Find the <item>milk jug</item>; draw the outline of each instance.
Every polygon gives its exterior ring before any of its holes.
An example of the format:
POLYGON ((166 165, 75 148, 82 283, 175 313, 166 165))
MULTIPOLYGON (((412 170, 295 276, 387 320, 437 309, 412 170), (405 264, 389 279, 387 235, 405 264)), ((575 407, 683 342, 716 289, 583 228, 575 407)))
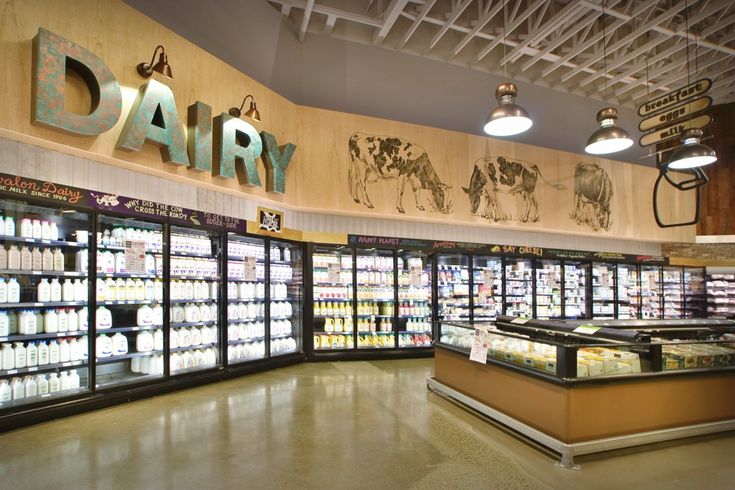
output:
POLYGON ((7 303, 8 301, 8 286, 4 278, 0 278, 0 303, 7 303))
POLYGON ((12 278, 8 281, 7 290, 7 303, 20 303, 20 287, 16 279, 17 278, 12 278))
POLYGON ((98 278, 96 282, 96 299, 100 302, 108 300, 107 293, 107 285, 105 280, 98 278))
POLYGON ((132 279, 126 279, 125 282, 126 296, 128 300, 134 300, 136 296, 136 290, 135 281, 132 279))
MULTIPOLYGON (((57 313, 58 332, 68 332, 68 312, 64 309, 60 309, 57 313)), ((46 325, 48 324, 45 319, 46 325)))
POLYGON ((7 337, 10 333, 9 323, 9 319, 8 315, 6 311, 0 311, 0 337, 7 337))
POLYGON ((43 250, 42 259, 42 270, 47 271, 54 270, 54 257, 52 251, 47 248, 43 250))
POLYGON ((181 328, 178 333, 179 341, 179 346, 182 347, 187 347, 191 345, 191 336, 189 331, 185 328, 181 328))
POLYGON ((70 357, 70 361, 78 361, 82 359, 83 355, 81 345, 77 339, 73 339, 69 341, 70 357))
POLYGON ((26 363, 27 367, 32 367, 38 365, 38 350, 36 344, 33 342, 29 342, 28 346, 26 349, 26 363))
POLYGON ((125 254, 122 252, 117 252, 115 255, 115 259, 114 272, 119 273, 126 273, 126 267, 125 254))
POLYGON ((58 326, 58 316, 55 310, 49 308, 46 312, 44 316, 44 326, 45 332, 50 333, 55 333, 59 331, 58 326))
POLYGON ((70 389, 75 389, 80 387, 80 378, 78 374, 76 369, 73 369, 69 371, 69 385, 70 389))
POLYGON ((8 252, 4 245, 0 245, 0 269, 5 270, 3 269, 8 269, 8 252))
POLYGON ((157 329, 154 333, 154 350, 161 351, 163 350, 163 346, 164 340, 163 332, 161 329, 157 329))
POLYGON ((60 361, 60 357, 59 344, 55 340, 49 342, 49 364, 58 364, 60 361))
POLYGON ((8 269, 15 270, 19 270, 21 267, 21 256, 19 247, 15 247, 11 246, 8 251, 8 269))
POLYGON ((20 269, 26 271, 30 271, 32 268, 32 253, 27 246, 22 246, 20 253, 20 269))
POLYGON ((71 361, 71 350, 69 344, 66 339, 61 339, 59 342, 59 360, 63 363, 71 361))
POLYGON ((5 218, 4 227, 5 235, 8 236, 15 236, 15 222, 13 217, 9 216, 5 218))
POLYGON ((115 258, 112 252, 106 251, 100 255, 102 255, 101 260, 101 272, 110 274, 115 272, 115 258))
POLYGON ((45 221, 41 221, 41 238, 45 240, 49 240, 51 239, 51 235, 50 226, 49 222, 44 220, 45 221))
POLYGON ((15 365, 15 356, 14 351, 10 343, 5 343, 2 345, 2 349, 0 349, 2 361, 2 370, 9 370, 14 369, 15 365))
POLYGON ((156 267, 155 258, 153 255, 147 254, 145 256, 145 269, 147 274, 152 274, 150 275, 156 274, 156 267))
POLYGON ((7 402, 12 400, 12 389, 10 385, 6 379, 2 379, 4 380, 0 380, 0 403, 7 402))
POLYGON ((133 298, 128 298, 127 293, 127 289, 125 283, 125 279, 119 278, 115 281, 115 285, 117 300, 122 301, 127 300, 133 298))
POLYGON ((118 355, 123 355, 128 353, 128 344, 126 336, 118 332, 112 338, 112 345, 113 355, 117 356, 118 355))
POLYGON ((56 302, 60 302, 62 299, 62 289, 60 284, 58 278, 53 278, 50 285, 50 295, 51 301, 56 302))
POLYGON ((110 310, 103 306, 99 306, 97 310, 96 315, 96 325, 98 330, 107 329, 112 328, 112 316, 110 310))
POLYGON ((84 307, 79 310, 78 315, 79 330, 82 331, 87 331, 88 329, 88 320, 89 320, 87 307, 84 307))
POLYGON ((148 352, 154 350, 154 341, 153 336, 149 331, 144 331, 139 333, 136 337, 136 348, 138 352, 148 352))
POLYGON ((75 271, 80 272, 86 273, 88 270, 88 254, 86 250, 79 250, 75 256, 75 271))
POLYGON ((109 278, 105 281, 106 295, 108 301, 112 301, 119 300, 117 291, 116 282, 113 278, 109 278))
POLYGON ((68 332, 75 332, 79 330, 79 320, 78 315, 74 309, 70 309, 68 312, 68 332))
POLYGON ((25 387, 21 378, 13 378, 12 383, 12 391, 14 400, 23 399, 25 396, 25 387))
POLYGON ((50 302, 51 296, 50 286, 46 278, 43 278, 39 283, 37 287, 37 298, 38 302, 50 302))
POLYGON ((58 225, 54 222, 53 221, 50 225, 50 239, 53 240, 59 240, 59 234, 58 225))
POLYGON ((30 397, 34 397, 38 395, 37 389, 37 385, 34 377, 30 376, 26 376, 24 379, 25 395, 26 398, 30 397))
POLYGON ((23 368, 26 367, 26 350, 22 342, 15 342, 14 355, 15 353, 15 369, 23 368))
POLYGON ((31 269, 34 271, 39 271, 43 270, 43 256, 42 252, 40 248, 32 249, 32 262, 31 269))
POLYGON ((36 381, 38 389, 38 395, 44 395, 49 393, 49 383, 45 376, 46 375, 40 374, 36 376, 36 381))
POLYGON ((48 382, 49 386, 49 393, 54 393, 60 391, 60 384, 57 373, 50 373, 48 382))
POLYGON ((160 280, 155 280, 154 282, 155 300, 160 301, 164 300, 163 299, 163 282, 160 280))
POLYGON ((148 305, 144 305, 139 307, 137 311, 137 326, 148 326, 154 323, 153 317, 154 319, 153 310, 148 305))
POLYGON ((153 324, 156 325, 162 325, 163 323, 163 309, 161 305, 155 305, 153 308, 153 324))
POLYGON ((111 356, 113 351, 111 339, 105 334, 97 336, 96 343, 96 354, 98 358, 103 357, 107 357, 111 356))
POLYGON ((69 389, 71 388, 70 381, 68 374, 66 371, 62 371, 60 376, 59 379, 60 391, 64 391, 69 389))
POLYGON ((146 299, 145 294, 145 287, 144 283, 142 279, 136 279, 135 282, 135 299, 138 301, 142 301, 146 299))
POLYGON ((33 238, 33 230, 32 221, 28 218, 23 218, 21 221, 20 231, 21 235, 20 236, 24 238, 33 238))
POLYGON ((49 348, 47 342, 44 341, 39 343, 38 350, 38 365, 40 366, 49 364, 49 348))
POLYGON ((87 288, 85 282, 83 282, 79 279, 74 280, 74 301, 86 301, 87 297, 87 288))
POLYGON ((61 272, 65 270, 65 258, 63 252, 58 248, 53 251, 53 270, 61 272))

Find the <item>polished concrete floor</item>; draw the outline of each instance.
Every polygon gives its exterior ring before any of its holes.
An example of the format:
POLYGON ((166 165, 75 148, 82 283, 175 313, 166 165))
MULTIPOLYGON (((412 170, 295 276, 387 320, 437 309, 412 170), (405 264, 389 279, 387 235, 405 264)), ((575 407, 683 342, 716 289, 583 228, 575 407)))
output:
POLYGON ((581 471, 557 469, 552 458, 425 389, 425 378, 432 373, 432 360, 390 361, 303 364, 72 417, 0 435, 0 488, 5 489, 292 489, 616 489, 735 489, 735 433, 580 458, 581 471))

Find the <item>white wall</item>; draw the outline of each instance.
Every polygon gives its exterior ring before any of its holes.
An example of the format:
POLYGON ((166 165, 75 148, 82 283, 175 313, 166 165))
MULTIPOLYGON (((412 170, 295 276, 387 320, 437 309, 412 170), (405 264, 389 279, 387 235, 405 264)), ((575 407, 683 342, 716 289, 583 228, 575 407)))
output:
MULTIPOLYGON (((200 188, 152 176, 0 137, 0 172, 59 183, 97 191, 148 200, 251 220, 255 218, 258 201, 200 188)), ((412 238, 520 245, 647 255, 661 255, 661 247, 657 243, 510 230, 487 226, 457 226, 384 219, 375 219, 303 212, 285 209, 286 227, 294 229, 315 232, 345 233, 412 238)))

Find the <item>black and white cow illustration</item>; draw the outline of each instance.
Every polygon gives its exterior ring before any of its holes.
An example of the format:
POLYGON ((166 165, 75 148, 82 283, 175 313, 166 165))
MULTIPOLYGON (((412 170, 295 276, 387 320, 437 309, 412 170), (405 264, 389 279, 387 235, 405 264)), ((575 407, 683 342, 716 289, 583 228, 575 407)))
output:
POLYGON ((595 231, 602 229, 609 230, 612 223, 610 205, 613 194, 612 182, 607 172, 597 164, 580 162, 575 169, 575 177, 574 196, 575 208, 571 216, 578 224, 590 226, 595 231))
POLYGON ((473 214, 496 222, 516 219, 522 222, 539 222, 539 211, 535 191, 539 178, 548 185, 557 190, 565 190, 566 186, 546 181, 537 165, 520 160, 498 156, 478 159, 475 163, 469 186, 462 189, 468 194, 473 214), (500 193, 509 194, 515 196, 516 202, 516 216, 504 209, 499 198, 500 193))
POLYGON ((354 133, 349 140, 349 148, 351 163, 349 170, 349 185, 351 196, 355 202, 364 204, 369 208, 374 208, 367 191, 367 185, 382 180, 397 179, 397 195, 396 208, 401 213, 405 213, 402 200, 407 182, 411 185, 417 209, 422 211, 426 209, 421 203, 420 194, 422 189, 430 193, 429 206, 432 211, 448 214, 452 212, 452 205, 445 191, 451 187, 441 182, 429 159, 426 151, 420 146, 398 137, 382 136, 354 133))

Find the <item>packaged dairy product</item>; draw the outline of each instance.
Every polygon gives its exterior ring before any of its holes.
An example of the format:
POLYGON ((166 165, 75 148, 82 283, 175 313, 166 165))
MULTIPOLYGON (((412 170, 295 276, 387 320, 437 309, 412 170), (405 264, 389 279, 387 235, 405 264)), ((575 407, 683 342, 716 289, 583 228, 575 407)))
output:
POLYGON ((69 343, 66 339, 60 339, 59 342, 59 360, 63 363, 71 361, 71 351, 69 343))
POLYGON ((12 389, 7 379, 2 379, 0 382, 0 403, 12 401, 12 389))
POLYGON ((15 277, 9 279, 7 286, 7 303, 20 303, 20 286, 15 277))
POLYGON ((51 238, 51 231, 49 222, 45 220, 41 220, 41 238, 45 240, 50 240, 51 238))
POLYGON ((55 333, 59 331, 58 324, 58 315, 54 309, 47 309, 44 315, 44 331, 47 333, 55 333))
POLYGON ((117 332, 112 338, 112 345, 113 355, 123 355, 128 353, 128 344, 127 337, 121 333, 117 332))
POLYGON ((13 400, 17 400, 25 398, 25 387, 22 378, 13 378, 11 386, 12 388, 13 400))
POLYGON ((44 395, 49 393, 49 383, 44 374, 39 374, 36 376, 36 380, 38 391, 38 395, 44 395))
POLYGON ((4 232, 6 236, 11 236, 9 237, 15 236, 15 222, 13 217, 9 216, 8 215, 5 219, 4 224, 4 232))
POLYGON ((52 393, 59 392, 61 388, 57 373, 50 373, 49 376, 49 381, 48 379, 49 387, 49 393, 52 393))
POLYGON ((13 270, 17 270, 21 269, 21 254, 20 249, 17 245, 16 247, 11 246, 8 250, 8 267, 6 268, 13 270))
POLYGON ((8 301, 8 286, 4 278, 0 278, 0 303, 7 303, 8 301))
POLYGON ((31 269, 35 271, 39 271, 43 270, 43 254, 40 248, 35 248, 31 250, 32 258, 32 262, 31 269))
POLYGON ((57 341, 54 340, 49 342, 49 364, 58 364, 60 361, 60 356, 59 345, 57 341))
POLYGON ((10 343, 3 343, 0 352, 0 356, 2 363, 2 370, 10 370, 15 368, 15 355, 13 347, 10 343))
POLYGON ((14 352, 15 358, 14 365, 15 363, 15 369, 18 369, 26 367, 26 350, 22 342, 15 342, 14 352))
POLYGON ((59 281, 56 277, 51 280, 50 287, 50 300, 53 302, 60 302, 62 299, 62 289, 59 281))
POLYGON ((41 341, 38 346, 38 366, 49 365, 49 347, 46 341, 41 341))
POLYGON ((32 253, 27 246, 23 246, 20 251, 20 269, 26 271, 32 271, 32 253))
POLYGON ((48 248, 44 248, 42 256, 42 269, 38 270, 50 271, 54 270, 54 257, 52 251, 48 248))
POLYGON ((65 258, 63 253, 60 248, 56 248, 53 252, 53 271, 65 271, 65 258))
POLYGON ((53 240, 59 240, 60 238, 58 226, 55 222, 51 222, 50 225, 50 239, 53 240))
POLYGON ((142 305, 144 306, 139 307, 137 311, 137 326, 148 326, 154 324, 154 316, 153 311, 151 307, 147 305, 142 305))
POLYGON ((96 342, 96 356, 99 358, 105 357, 109 357, 113 355, 113 349, 112 340, 106 334, 102 334, 97 337, 96 342))
POLYGON ((75 332, 79 330, 79 318, 77 312, 73 309, 68 309, 68 332, 75 332))
POLYGON ((29 342, 26 348, 26 366, 29 367, 38 366, 38 348, 34 342, 29 342))
POLYGON ((112 328, 112 315, 109 309, 104 306, 99 306, 96 312, 96 326, 98 330, 107 329, 112 328))
POLYGON ((37 287, 37 298, 38 302, 42 302, 42 303, 51 301, 51 294, 50 285, 46 278, 42 278, 37 287))
POLYGON ((62 301, 69 302, 74 301, 74 285, 72 279, 64 279, 62 286, 62 301))

